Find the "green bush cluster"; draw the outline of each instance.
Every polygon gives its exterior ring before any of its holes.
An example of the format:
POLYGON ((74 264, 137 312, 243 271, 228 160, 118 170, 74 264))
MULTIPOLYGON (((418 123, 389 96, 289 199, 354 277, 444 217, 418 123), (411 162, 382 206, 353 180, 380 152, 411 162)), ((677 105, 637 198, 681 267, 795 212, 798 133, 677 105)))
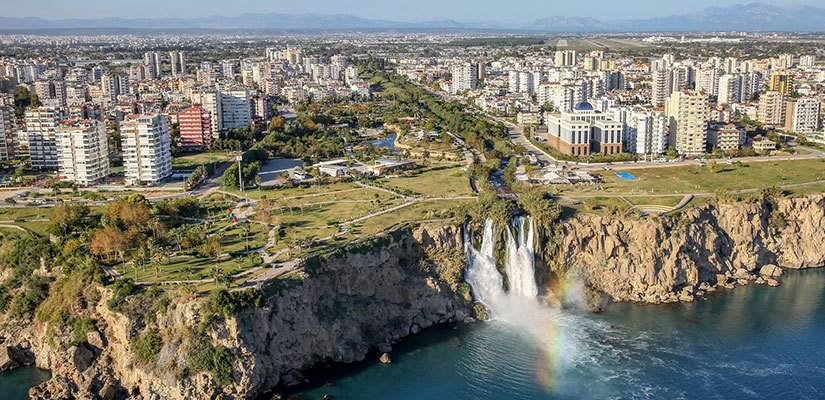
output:
POLYGON ((215 381, 221 385, 226 386, 232 384, 232 369, 233 355, 228 349, 222 346, 213 346, 207 338, 203 337, 196 337, 190 342, 188 354, 188 365, 192 371, 201 372, 207 372, 211 374, 215 381))
POLYGON ((136 360, 141 363, 146 364, 153 363, 156 359, 163 345, 163 340, 158 329, 148 329, 143 334, 132 340, 132 350, 136 360))
POLYGON ((212 291, 209 297, 206 306, 209 311, 226 316, 230 316, 240 311, 254 307, 261 307, 263 304, 263 297, 261 291, 257 289, 251 289, 231 292, 224 289, 212 291))

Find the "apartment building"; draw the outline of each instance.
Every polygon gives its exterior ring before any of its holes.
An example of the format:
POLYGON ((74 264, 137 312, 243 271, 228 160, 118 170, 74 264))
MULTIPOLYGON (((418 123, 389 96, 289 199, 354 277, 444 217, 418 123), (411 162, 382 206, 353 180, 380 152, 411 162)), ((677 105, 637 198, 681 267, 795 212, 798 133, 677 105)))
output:
POLYGON ((167 118, 158 114, 150 115, 131 115, 126 117, 121 125, 121 132, 126 183, 131 185, 143 183, 148 184, 157 184, 172 175, 169 124, 167 118))
POLYGON ((31 163, 31 168, 37 170, 56 170, 58 167, 58 163, 56 139, 56 133, 60 118, 59 112, 55 108, 42 107, 29 109, 25 113, 25 121, 29 151, 31 163))
POLYGON ((669 124, 669 145, 677 150, 680 155, 693 156, 705 153, 707 141, 706 118, 708 103, 707 95, 700 92, 674 92, 668 99, 665 110, 669 124))
POLYGON ((189 151, 196 150, 202 150, 210 148, 212 144, 213 135, 212 130, 212 117, 210 112, 206 110, 200 105, 195 105, 182 110, 178 115, 178 120, 180 132, 180 147, 185 150, 189 151))
POLYGON ((791 132, 804 133, 815 132, 819 130, 820 122, 820 116, 821 102, 818 98, 812 97, 806 97, 787 101, 786 111, 785 126, 786 131, 791 132))
POLYGON ((109 176, 108 143, 105 124, 101 121, 93 120, 69 120, 61 122, 57 129, 58 174, 61 180, 75 183, 81 186, 89 186, 100 182, 109 176))

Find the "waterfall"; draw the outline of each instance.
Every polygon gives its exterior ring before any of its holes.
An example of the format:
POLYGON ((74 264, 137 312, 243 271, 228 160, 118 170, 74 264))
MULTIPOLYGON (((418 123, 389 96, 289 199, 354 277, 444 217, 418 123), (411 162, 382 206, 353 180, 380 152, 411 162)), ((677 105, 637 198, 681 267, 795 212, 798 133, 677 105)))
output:
POLYGON ((531 219, 518 217, 514 221, 515 236, 511 228, 506 226, 506 256, 504 268, 508 281, 509 291, 504 291, 504 278, 498 270, 494 253, 496 236, 493 222, 489 219, 485 221, 481 248, 477 249, 473 246, 468 233, 465 230, 465 250, 468 261, 465 279, 471 286, 476 299, 485 306, 493 317, 506 319, 519 318, 518 313, 525 311, 523 305, 536 304, 538 289, 535 280, 533 247, 534 233, 531 219))
POLYGON ((517 241, 511 229, 507 229, 507 240, 506 242, 507 256, 505 264, 505 271, 508 277, 510 294, 517 295, 525 297, 534 298, 538 295, 538 290, 535 279, 533 244, 534 231, 531 218, 517 217, 515 221, 517 232, 517 241))
POLYGON ((497 270, 494 253, 495 245, 495 233, 492 220, 488 219, 484 223, 482 244, 480 250, 475 249, 470 238, 469 234, 465 228, 465 251, 468 262, 468 267, 466 271, 465 280, 471 285, 476 299, 491 311, 504 298, 503 279, 497 270))

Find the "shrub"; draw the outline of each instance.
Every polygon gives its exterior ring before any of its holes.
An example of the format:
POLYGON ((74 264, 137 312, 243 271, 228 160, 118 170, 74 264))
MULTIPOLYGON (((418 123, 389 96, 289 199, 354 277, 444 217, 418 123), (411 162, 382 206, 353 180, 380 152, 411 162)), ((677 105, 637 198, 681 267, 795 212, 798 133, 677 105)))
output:
POLYGON ((126 298, 134 293, 135 289, 130 278, 116 280, 112 287, 112 291, 113 293, 112 298, 108 300, 107 305, 108 308, 113 311, 120 311, 122 305, 126 298))
POLYGON ((230 292, 223 289, 214 291, 210 295, 207 304, 207 309, 215 313, 229 316, 248 308, 262 306, 263 302, 263 298, 259 289, 252 289, 241 291, 230 292))
POLYGON ((210 373, 216 382, 221 385, 226 386, 232 383, 232 369, 233 355, 228 349, 222 346, 213 346, 206 337, 196 337, 190 344, 188 355, 188 365, 193 371, 210 373))
POLYGON ((156 329, 149 329, 132 341, 132 347, 134 356, 140 363, 147 364, 154 362, 163 345, 163 341, 159 331, 156 329))

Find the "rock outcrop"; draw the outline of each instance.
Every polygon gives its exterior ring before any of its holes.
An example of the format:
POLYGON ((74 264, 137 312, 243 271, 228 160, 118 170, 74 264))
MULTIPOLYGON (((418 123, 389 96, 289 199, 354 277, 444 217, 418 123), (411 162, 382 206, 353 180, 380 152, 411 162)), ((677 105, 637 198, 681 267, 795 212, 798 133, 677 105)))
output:
MULTIPOLYGON (((389 353, 396 341, 436 324, 455 321, 471 321, 473 314, 483 317, 483 309, 474 313, 467 286, 462 280, 464 264, 462 228, 448 224, 436 224, 402 229, 307 261, 302 268, 264 286, 262 304, 226 314, 207 313, 203 299, 177 299, 162 311, 140 321, 112 311, 106 305, 112 294, 105 289, 96 304, 90 306, 96 326, 85 334, 85 343, 76 344, 78 334, 52 331, 46 323, 0 325, 0 367, 22 365, 14 349, 30 349, 37 366, 51 370, 53 378, 31 391, 33 399, 78 398, 131 399, 225 399, 252 398, 276 386, 302 383, 301 371, 319 363, 363 361, 369 352, 389 353), (220 385, 213 374, 193 370, 187 353, 198 339, 230 352, 230 384, 220 385), (159 330, 163 344, 153 362, 139 362, 134 355, 133 340, 149 328, 159 330), (66 339, 53 341, 55 334, 66 339)), ((807 268, 825 265, 825 197, 817 196, 773 202, 720 204, 697 207, 674 216, 645 219, 623 216, 581 215, 557 225, 556 239, 540 244, 553 273, 540 272, 541 278, 574 281, 611 300, 654 303, 692 300, 719 287, 758 283, 775 286, 783 268, 807 268)))
MULTIPOLYGON (((578 279, 597 292, 603 293, 613 300, 653 303, 681 301, 690 301, 710 287, 744 285, 757 279, 758 273, 773 278, 782 274, 779 267, 798 269, 825 266, 825 197, 820 195, 807 198, 782 199, 777 202, 741 203, 705 205, 668 218, 641 219, 629 217, 586 215, 575 218, 561 225, 558 246, 553 253, 557 273, 569 279, 578 279)), ((778 284, 774 279, 763 279, 771 286, 778 284)))
POLYGON ((302 270, 294 272, 290 278, 277 280, 264 287, 264 305, 226 316, 206 312, 202 300, 179 301, 173 304, 153 322, 135 321, 104 306, 109 297, 106 293, 95 308, 96 329, 86 333, 86 342, 64 349, 52 344, 42 324, 24 331, 36 345, 37 365, 52 371, 53 378, 30 392, 33 399, 65 398, 103 399, 233 399, 252 398, 278 385, 298 384, 303 380, 301 371, 321 362, 351 362, 363 360, 371 350, 389 351, 395 341, 435 324, 465 320, 470 314, 469 303, 446 282, 463 273, 463 263, 443 263, 441 256, 462 248, 461 228, 452 226, 430 225, 400 230, 306 262, 302 270), (209 326, 207 339, 216 346, 222 346, 231 353, 231 384, 222 386, 208 373, 189 370, 187 353, 199 326, 209 326), (138 332, 153 326, 162 332, 163 344, 154 363, 146 364, 135 360, 132 342, 138 332))

